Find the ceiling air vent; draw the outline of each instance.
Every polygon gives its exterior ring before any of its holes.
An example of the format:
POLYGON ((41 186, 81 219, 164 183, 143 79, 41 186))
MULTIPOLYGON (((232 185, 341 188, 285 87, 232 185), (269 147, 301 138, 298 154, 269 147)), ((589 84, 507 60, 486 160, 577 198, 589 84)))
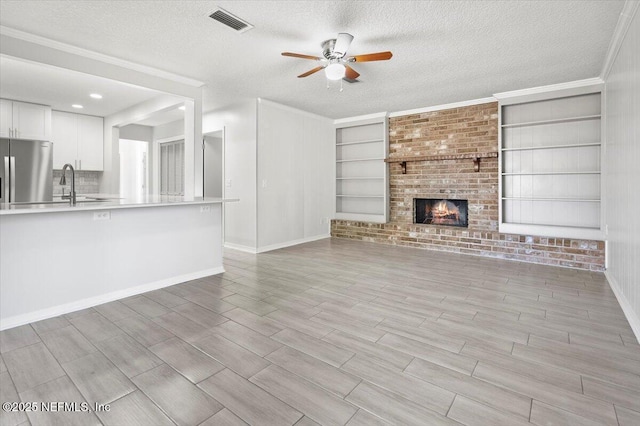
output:
POLYGON ((218 7, 218 9, 208 16, 213 19, 229 27, 238 32, 244 32, 250 30, 254 26, 236 16, 218 7))

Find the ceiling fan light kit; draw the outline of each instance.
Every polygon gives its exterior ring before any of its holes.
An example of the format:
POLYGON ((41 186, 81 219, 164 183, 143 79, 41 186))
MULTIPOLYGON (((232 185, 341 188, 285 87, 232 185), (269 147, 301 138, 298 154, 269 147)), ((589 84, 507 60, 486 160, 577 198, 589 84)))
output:
POLYGON ((350 34, 346 33, 339 33, 336 39, 325 40, 321 45, 323 57, 287 52, 283 52, 282 55, 297 58, 317 61, 322 64, 298 76, 298 78, 303 78, 315 73, 323 69, 325 70, 325 75, 328 80, 335 81, 342 80, 353 83, 358 81, 359 73, 349 66, 349 63, 388 60, 392 58, 392 53, 388 51, 362 55, 358 55, 347 57, 346 53, 354 37, 350 34))
POLYGON ((345 77, 346 71, 346 67, 342 64, 338 62, 335 62, 330 64, 325 68, 325 72, 327 79, 335 81, 340 80, 345 77))

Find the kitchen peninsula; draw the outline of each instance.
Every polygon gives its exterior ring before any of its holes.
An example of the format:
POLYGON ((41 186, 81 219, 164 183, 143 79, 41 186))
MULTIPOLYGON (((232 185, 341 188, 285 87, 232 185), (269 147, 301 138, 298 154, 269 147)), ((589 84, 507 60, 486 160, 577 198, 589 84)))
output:
POLYGON ((228 200, 216 198, 199 198, 152 196, 136 201, 119 199, 78 201, 76 205, 58 203, 42 204, 4 204, 0 208, 0 329, 6 329, 171 285, 223 272, 222 257, 222 204, 228 200))

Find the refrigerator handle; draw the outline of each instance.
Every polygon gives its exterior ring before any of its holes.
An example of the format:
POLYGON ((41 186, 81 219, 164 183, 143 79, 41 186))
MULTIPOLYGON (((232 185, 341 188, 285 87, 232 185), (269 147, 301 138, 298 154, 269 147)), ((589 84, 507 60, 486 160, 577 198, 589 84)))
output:
POLYGON ((10 174, 9 165, 9 157, 5 155, 4 160, 4 164, 5 176, 3 177, 4 181, 4 188, 2 188, 4 202, 7 203, 10 201, 9 198, 9 191, 10 193, 9 186, 10 185, 9 178, 9 172, 10 174))
POLYGON ((11 202, 15 202, 15 157, 11 155, 10 162, 10 168, 11 172, 10 177, 10 186, 11 186, 9 199, 11 202))

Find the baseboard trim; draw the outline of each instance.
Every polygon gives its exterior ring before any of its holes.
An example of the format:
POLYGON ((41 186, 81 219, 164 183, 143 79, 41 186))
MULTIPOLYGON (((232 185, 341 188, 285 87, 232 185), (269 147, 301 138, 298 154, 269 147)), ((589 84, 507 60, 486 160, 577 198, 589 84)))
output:
POLYGON ((257 252, 256 248, 237 244, 225 242, 223 247, 227 248, 244 252, 252 254, 256 254, 257 252))
POLYGON ((319 235, 281 243, 271 245, 262 247, 257 249, 257 253, 262 253, 270 251, 288 247, 319 240, 329 238, 332 236, 329 234, 322 234, 324 235, 319 235))
POLYGON ((605 271, 605 276, 621 307, 625 316, 627 319, 630 325, 639 344, 640 342, 640 318, 638 313, 635 313, 631 305, 623 293, 619 290, 619 286, 616 280, 609 272, 610 271, 605 271))
POLYGON ((8 329, 80 310, 128 297, 192 280, 218 274, 225 272, 224 267, 219 267, 182 275, 168 278, 126 289, 88 298, 65 304, 39 310, 25 314, 18 315, 0 320, 0 330, 8 329))

